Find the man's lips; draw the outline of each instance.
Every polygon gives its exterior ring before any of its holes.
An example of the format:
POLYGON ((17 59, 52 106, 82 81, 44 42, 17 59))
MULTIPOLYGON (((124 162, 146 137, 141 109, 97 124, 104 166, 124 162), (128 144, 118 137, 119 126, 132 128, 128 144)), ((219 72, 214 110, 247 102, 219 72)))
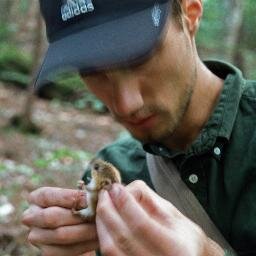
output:
POLYGON ((135 119, 123 120, 123 122, 129 125, 134 126, 142 126, 150 122, 155 116, 153 113, 152 115, 150 115, 144 118, 135 119))

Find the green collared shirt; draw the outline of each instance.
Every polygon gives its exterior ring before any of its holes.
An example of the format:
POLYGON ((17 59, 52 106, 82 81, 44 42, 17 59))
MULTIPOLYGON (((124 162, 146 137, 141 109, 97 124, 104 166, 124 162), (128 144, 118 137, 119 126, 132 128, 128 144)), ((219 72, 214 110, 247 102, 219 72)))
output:
POLYGON ((226 80, 218 103, 212 115, 198 137, 186 152, 173 151, 156 144, 143 146, 133 138, 122 139, 106 147, 99 152, 98 156, 114 164, 121 170, 124 184, 139 179, 144 180, 150 187, 154 189, 149 175, 145 157, 145 151, 158 155, 172 158, 180 173, 183 180, 196 196, 216 225, 238 254, 249 256, 256 255, 256 82, 245 80, 239 70, 232 66, 225 63, 214 61, 204 62, 213 73, 226 80))

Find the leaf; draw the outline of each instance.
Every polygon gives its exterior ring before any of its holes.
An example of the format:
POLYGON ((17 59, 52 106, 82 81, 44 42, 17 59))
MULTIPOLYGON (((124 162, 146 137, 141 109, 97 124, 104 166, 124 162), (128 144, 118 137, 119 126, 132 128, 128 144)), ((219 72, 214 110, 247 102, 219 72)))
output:
POLYGON ((0 71, 0 80, 6 82, 18 84, 24 88, 26 88, 28 85, 30 81, 30 79, 28 75, 15 71, 8 71, 2 70, 4 71, 0 71))

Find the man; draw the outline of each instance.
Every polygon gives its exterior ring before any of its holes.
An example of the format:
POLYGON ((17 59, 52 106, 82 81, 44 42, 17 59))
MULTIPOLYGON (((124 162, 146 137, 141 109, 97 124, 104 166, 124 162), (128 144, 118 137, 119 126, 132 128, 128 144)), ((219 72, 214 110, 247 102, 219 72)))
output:
POLYGON ((121 170, 125 185, 114 185, 110 191, 102 191, 99 196, 96 224, 87 224, 77 217, 72 215, 70 209, 77 191, 58 188, 41 188, 31 193, 29 200, 31 206, 24 214, 23 223, 30 226, 29 241, 40 248, 44 255, 78 255, 95 251, 100 249, 103 255, 230 255, 231 251, 211 239, 205 230, 186 217, 171 203, 153 192, 154 182, 146 162, 145 150, 164 159, 171 159, 177 168, 181 178, 198 199, 225 238, 239 255, 256 255, 256 214, 255 199, 256 192, 255 157, 255 83, 244 80, 239 70, 227 64, 219 62, 202 62, 198 56, 195 43, 195 37, 202 14, 202 0, 144 1, 98 1, 55 1, 41 0, 41 6, 46 22, 50 46, 36 85, 41 86, 51 78, 52 74, 71 68, 78 68, 83 79, 91 91, 104 102, 116 120, 126 127, 137 140, 130 138, 115 143, 102 150, 99 155, 117 166, 121 170), (57 20, 49 10, 59 14, 63 21, 57 20), (82 4, 91 4, 87 9, 82 4))

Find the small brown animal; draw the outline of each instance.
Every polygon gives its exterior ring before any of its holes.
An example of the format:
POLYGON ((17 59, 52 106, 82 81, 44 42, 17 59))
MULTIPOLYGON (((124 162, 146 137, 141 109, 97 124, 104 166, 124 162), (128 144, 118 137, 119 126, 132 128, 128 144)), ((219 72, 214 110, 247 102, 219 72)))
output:
POLYGON ((98 199, 98 194, 101 189, 110 189, 113 183, 121 183, 121 177, 120 173, 117 168, 110 163, 104 161, 100 159, 94 159, 89 163, 91 174, 91 180, 86 186, 83 181, 78 181, 78 189, 85 192, 86 197, 87 201, 87 207, 80 210, 76 210, 79 199, 77 197, 74 203, 74 207, 72 209, 72 213, 81 217, 86 221, 90 222, 95 220, 96 210, 98 199))

